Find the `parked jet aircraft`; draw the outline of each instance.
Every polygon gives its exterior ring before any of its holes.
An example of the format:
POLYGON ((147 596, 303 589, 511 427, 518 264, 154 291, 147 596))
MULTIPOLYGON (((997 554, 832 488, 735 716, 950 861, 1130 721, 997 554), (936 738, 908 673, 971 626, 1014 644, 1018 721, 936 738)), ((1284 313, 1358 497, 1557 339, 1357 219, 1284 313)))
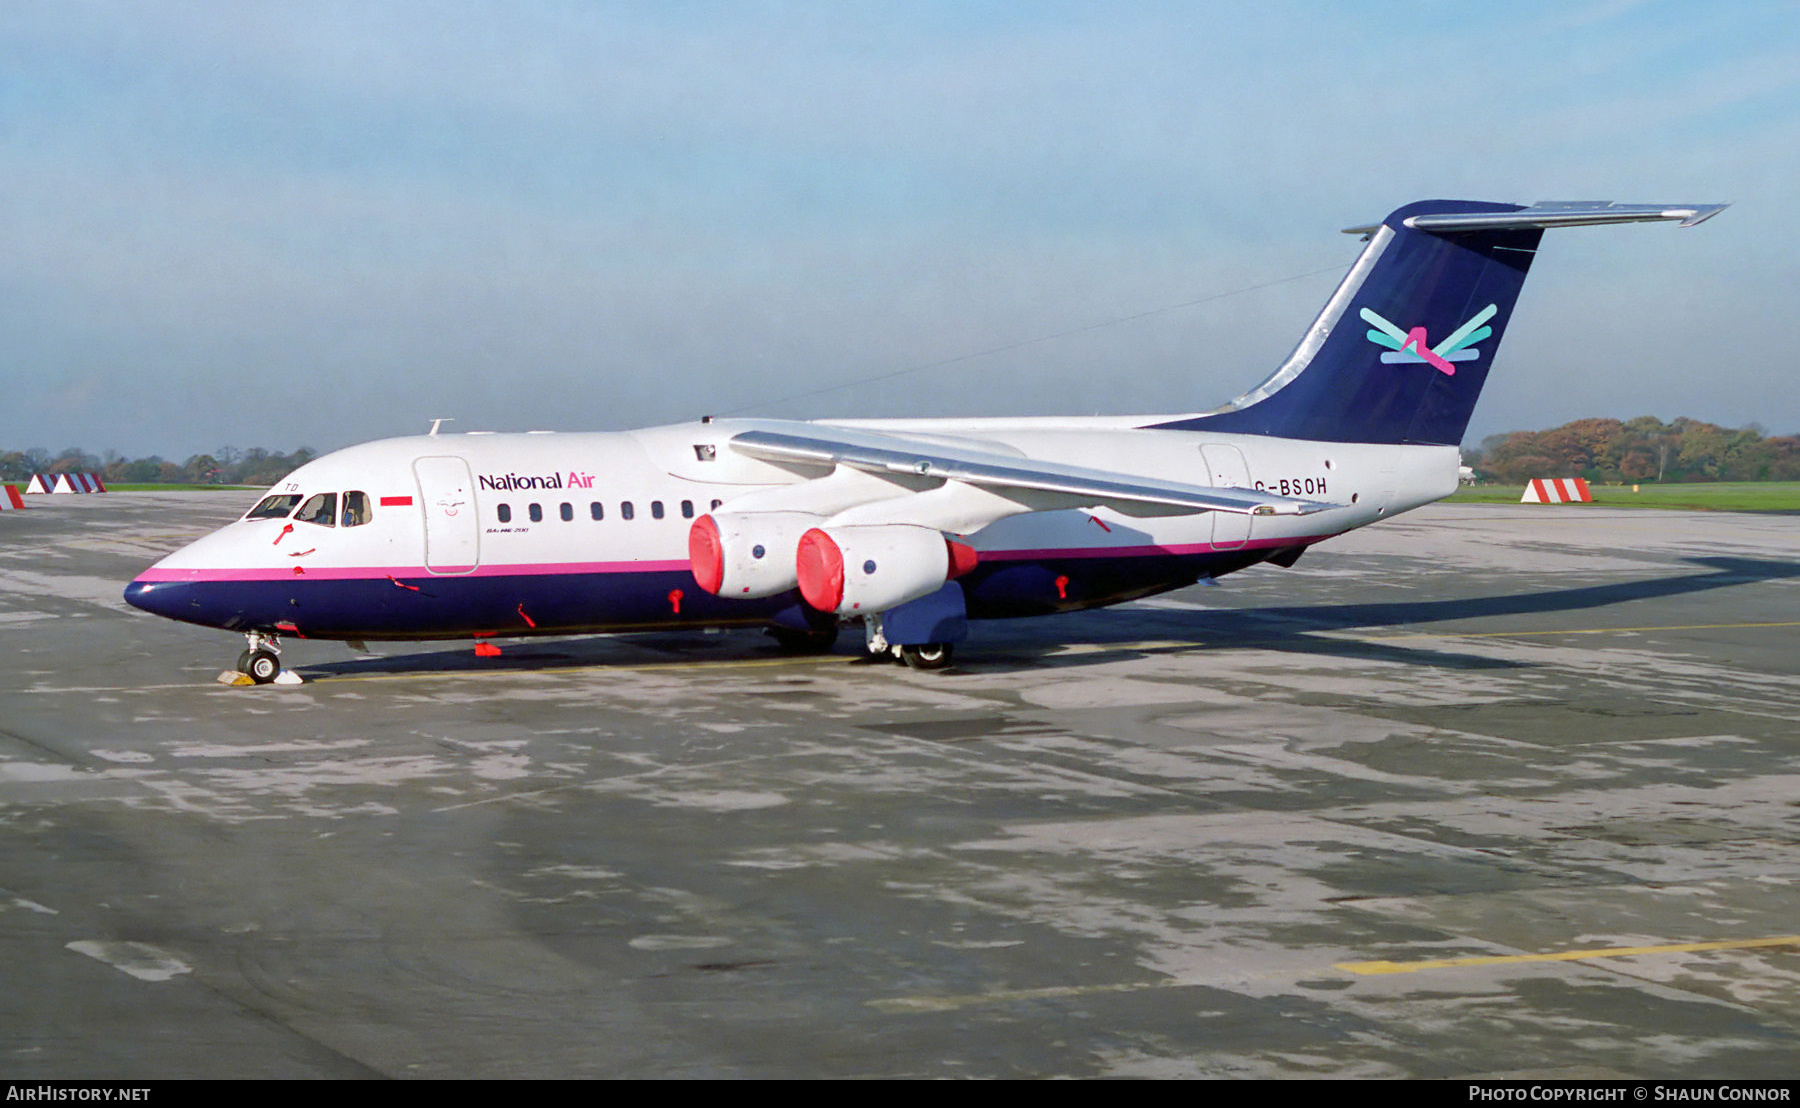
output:
POLYGON ((1459 444, 1545 228, 1665 220, 1694 226, 1725 205, 1511 204, 1442 200, 1416 202, 1365 228, 1363 252, 1288 359, 1258 387, 1212 412, 1138 417, 792 421, 712 420, 626 433, 429 435, 378 441, 326 455, 293 472, 241 519, 160 560, 125 589, 128 602, 166 617, 243 633, 249 641, 237 667, 260 683, 277 678, 282 635, 351 641, 476 638, 478 654, 498 652, 486 638, 675 628, 766 626, 788 648, 828 648, 842 622, 860 621, 871 653, 891 652, 919 669, 945 665, 973 619, 1037 615, 1120 603, 1266 562, 1290 568, 1311 544, 1447 496, 1458 486, 1459 444))

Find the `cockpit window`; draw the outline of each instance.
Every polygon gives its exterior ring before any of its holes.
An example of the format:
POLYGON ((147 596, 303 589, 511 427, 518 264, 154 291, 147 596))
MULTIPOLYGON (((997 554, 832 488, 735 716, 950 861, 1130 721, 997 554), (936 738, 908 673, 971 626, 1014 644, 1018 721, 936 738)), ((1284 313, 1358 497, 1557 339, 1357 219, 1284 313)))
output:
POLYGON ((366 493, 359 491, 349 491, 344 493, 344 499, 341 526, 348 528, 369 523, 371 515, 369 498, 366 493))
POLYGON ((337 493, 321 493, 308 498, 295 516, 297 520, 329 527, 334 526, 337 501, 337 493))
POLYGON ((268 496, 264 499, 243 518, 246 520, 285 518, 290 514, 301 499, 300 494, 280 494, 268 496))

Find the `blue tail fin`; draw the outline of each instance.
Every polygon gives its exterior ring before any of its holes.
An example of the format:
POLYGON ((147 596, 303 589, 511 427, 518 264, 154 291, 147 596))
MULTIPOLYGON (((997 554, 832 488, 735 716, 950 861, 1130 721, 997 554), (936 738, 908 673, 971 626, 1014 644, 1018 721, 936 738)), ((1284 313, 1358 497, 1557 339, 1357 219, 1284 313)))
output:
POLYGON ((1278 371, 1256 389, 1217 411, 1158 425, 1166 429, 1203 430, 1342 442, 1460 444, 1545 227, 1677 219, 1690 226, 1714 215, 1724 206, 1615 205, 1591 202, 1521 205, 1432 199, 1401 207, 1376 226, 1355 229, 1370 234, 1367 247, 1298 347, 1278 371))

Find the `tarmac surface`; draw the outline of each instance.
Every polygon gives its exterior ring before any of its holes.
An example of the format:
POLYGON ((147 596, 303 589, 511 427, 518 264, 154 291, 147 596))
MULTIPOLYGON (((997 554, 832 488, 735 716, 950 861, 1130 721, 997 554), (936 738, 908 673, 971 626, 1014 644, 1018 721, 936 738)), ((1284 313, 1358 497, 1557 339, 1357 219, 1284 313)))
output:
POLYGON ((1292 571, 1258 566, 1223 582, 1101 612, 981 625, 942 674, 859 662, 859 633, 824 658, 784 658, 755 633, 504 641, 500 659, 475 659, 467 644, 384 644, 373 657, 334 643, 289 642, 284 658, 308 683, 235 689, 213 683, 243 640, 130 610, 120 590, 146 564, 240 512, 255 494, 117 494, 33 499, 0 526, 0 1078, 317 1077, 1269 1077, 1797 1077, 1800 1058, 1800 520, 1790 517, 1527 506, 1435 506, 1316 547, 1292 571))

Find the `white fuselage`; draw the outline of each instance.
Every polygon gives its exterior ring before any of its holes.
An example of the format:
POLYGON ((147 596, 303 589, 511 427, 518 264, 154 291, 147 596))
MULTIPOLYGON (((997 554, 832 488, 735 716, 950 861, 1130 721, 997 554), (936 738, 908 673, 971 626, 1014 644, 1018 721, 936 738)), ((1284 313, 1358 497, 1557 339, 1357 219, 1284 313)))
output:
MULTIPOLYGON (((335 452, 298 469, 270 493, 364 492, 374 505, 368 523, 354 528, 265 518, 231 525, 157 562, 156 570, 324 578, 345 575, 439 576, 524 569, 542 573, 601 573, 686 567, 690 521, 703 513, 777 490, 804 489, 812 475, 733 453, 726 442, 748 422, 716 421, 617 433, 456 434, 382 440, 335 452), (425 516, 435 491, 421 486, 419 461, 438 457, 465 461, 472 479, 466 509, 474 518, 455 557, 446 561, 428 552, 425 516)), ((862 421, 840 424, 971 443, 1020 456, 1219 487, 1244 487, 1338 505, 1307 516, 1246 516, 1214 512, 1138 517, 1107 509, 1032 512, 1002 518, 965 537, 985 560, 1035 555, 1132 556, 1156 548, 1187 553, 1308 544, 1444 497, 1457 488, 1458 451, 1450 447, 1329 443, 1129 428, 1116 419, 862 421)), ((910 491, 897 487, 884 513, 889 519, 910 491)), ((866 498, 826 519, 864 509, 866 498)))
MULTIPOLYGON (((763 626, 818 635, 845 617, 880 616, 895 628, 893 605, 947 589, 912 634, 958 625, 945 619, 1021 616, 1096 607, 1171 589, 1270 559, 1288 565, 1309 544, 1447 495, 1456 488, 1458 454, 1455 448, 1328 443, 1131 428, 1110 420, 960 421, 861 423, 855 427, 1037 463, 1059 463, 1219 489, 1251 489, 1327 507, 1305 515, 1266 515, 1149 507, 1037 510, 979 487, 924 476, 760 460, 730 448, 732 436, 760 426, 753 421, 700 422, 624 433, 460 434, 389 439, 338 451, 306 465, 271 490, 272 516, 254 512, 156 563, 126 589, 130 603, 165 616, 252 635, 355 639, 425 639, 719 626, 763 626), (763 592, 699 586, 689 535, 714 512, 750 526, 794 517, 838 536, 853 553, 832 580, 849 582, 841 605, 812 606, 794 577, 796 529, 766 543, 788 576, 763 592), (899 573, 898 590, 882 594, 860 571, 899 573), (944 549, 959 549, 964 563, 948 571, 944 549)), ((761 554, 765 546, 753 533, 740 547, 761 554)))

